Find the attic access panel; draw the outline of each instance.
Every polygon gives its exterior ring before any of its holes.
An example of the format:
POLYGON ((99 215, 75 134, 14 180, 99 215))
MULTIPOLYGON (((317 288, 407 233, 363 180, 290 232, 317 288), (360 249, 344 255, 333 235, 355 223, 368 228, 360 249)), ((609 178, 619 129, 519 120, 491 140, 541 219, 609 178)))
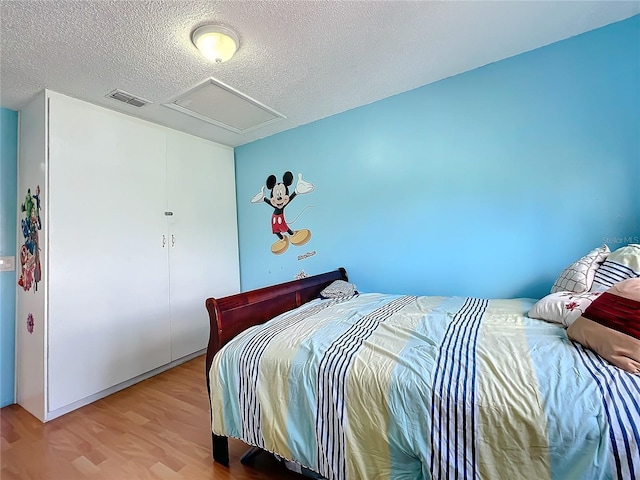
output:
POLYGON ((169 103, 164 105, 168 107, 194 117, 221 127, 236 133, 243 133, 268 124, 286 117, 278 112, 266 106, 254 99, 211 77, 201 84, 176 97, 169 103))

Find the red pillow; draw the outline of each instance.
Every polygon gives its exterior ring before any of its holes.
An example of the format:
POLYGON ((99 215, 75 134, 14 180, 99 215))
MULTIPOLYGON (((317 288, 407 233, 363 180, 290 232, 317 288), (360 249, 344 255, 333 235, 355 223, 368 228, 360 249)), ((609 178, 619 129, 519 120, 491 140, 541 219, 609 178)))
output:
POLYGON ((614 365, 631 373, 640 374, 640 278, 632 278, 615 284, 591 303, 582 316, 577 319, 567 330, 568 337, 573 340, 594 351, 614 365))
POLYGON ((633 278, 615 284, 605 292, 594 300, 584 311, 583 316, 602 325, 634 337, 640 340, 640 278, 633 278))

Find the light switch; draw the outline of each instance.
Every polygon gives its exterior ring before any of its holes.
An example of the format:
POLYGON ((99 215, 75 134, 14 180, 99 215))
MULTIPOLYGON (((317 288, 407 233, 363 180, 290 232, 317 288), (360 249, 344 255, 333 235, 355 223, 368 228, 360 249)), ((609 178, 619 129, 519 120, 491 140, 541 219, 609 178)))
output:
POLYGON ((0 271, 15 271, 15 256, 3 256, 1 257, 0 258, 0 271))

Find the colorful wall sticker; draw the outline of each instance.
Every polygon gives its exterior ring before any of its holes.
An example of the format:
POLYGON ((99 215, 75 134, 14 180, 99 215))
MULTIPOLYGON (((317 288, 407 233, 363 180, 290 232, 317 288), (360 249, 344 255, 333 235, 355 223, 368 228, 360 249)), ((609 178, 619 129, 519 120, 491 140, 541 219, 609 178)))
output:
POLYGON ((42 228, 40 213, 41 206, 40 199, 40 188, 38 185, 34 194, 28 189, 25 199, 21 206, 21 210, 26 215, 21 220, 21 228, 24 238, 24 242, 20 249, 20 253, 21 273, 17 284, 25 290, 23 291, 29 291, 33 286, 35 292, 42 277, 42 273, 40 259, 39 232, 42 228))
POLYGON ((297 221, 300 216, 310 206, 305 208, 294 220, 289 223, 286 222, 284 212, 285 207, 298 195, 310 193, 314 190, 314 185, 302 179, 302 174, 298 173, 298 180, 293 193, 289 194, 289 187, 293 182, 293 176, 292 172, 288 171, 283 174, 282 182, 278 182, 275 175, 270 175, 266 181, 266 186, 270 191, 270 196, 268 199, 265 194, 265 186, 262 187, 259 193, 253 196, 251 202, 255 204, 264 202, 273 207, 271 222, 272 232, 279 238, 271 246, 272 253, 279 255, 284 253, 288 248, 290 243, 297 247, 306 244, 311 238, 311 231, 307 229, 292 230, 289 226, 297 221))
POLYGON ((27 317, 27 323, 26 321, 27 329, 28 333, 32 334, 34 330, 34 318, 32 314, 30 312, 27 317))

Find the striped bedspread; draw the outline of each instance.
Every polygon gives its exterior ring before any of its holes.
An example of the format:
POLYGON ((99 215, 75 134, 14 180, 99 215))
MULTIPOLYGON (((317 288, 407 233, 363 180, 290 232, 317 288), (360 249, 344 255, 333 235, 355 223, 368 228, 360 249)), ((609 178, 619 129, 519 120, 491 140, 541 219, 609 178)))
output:
POLYGON ((216 355, 210 371, 212 430, 215 434, 234 437, 298 463, 331 480, 408 479, 640 479, 640 378, 608 365, 591 352, 567 340, 563 327, 526 317, 534 299, 490 300, 471 298, 362 294, 347 298, 313 301, 240 334, 216 355))

